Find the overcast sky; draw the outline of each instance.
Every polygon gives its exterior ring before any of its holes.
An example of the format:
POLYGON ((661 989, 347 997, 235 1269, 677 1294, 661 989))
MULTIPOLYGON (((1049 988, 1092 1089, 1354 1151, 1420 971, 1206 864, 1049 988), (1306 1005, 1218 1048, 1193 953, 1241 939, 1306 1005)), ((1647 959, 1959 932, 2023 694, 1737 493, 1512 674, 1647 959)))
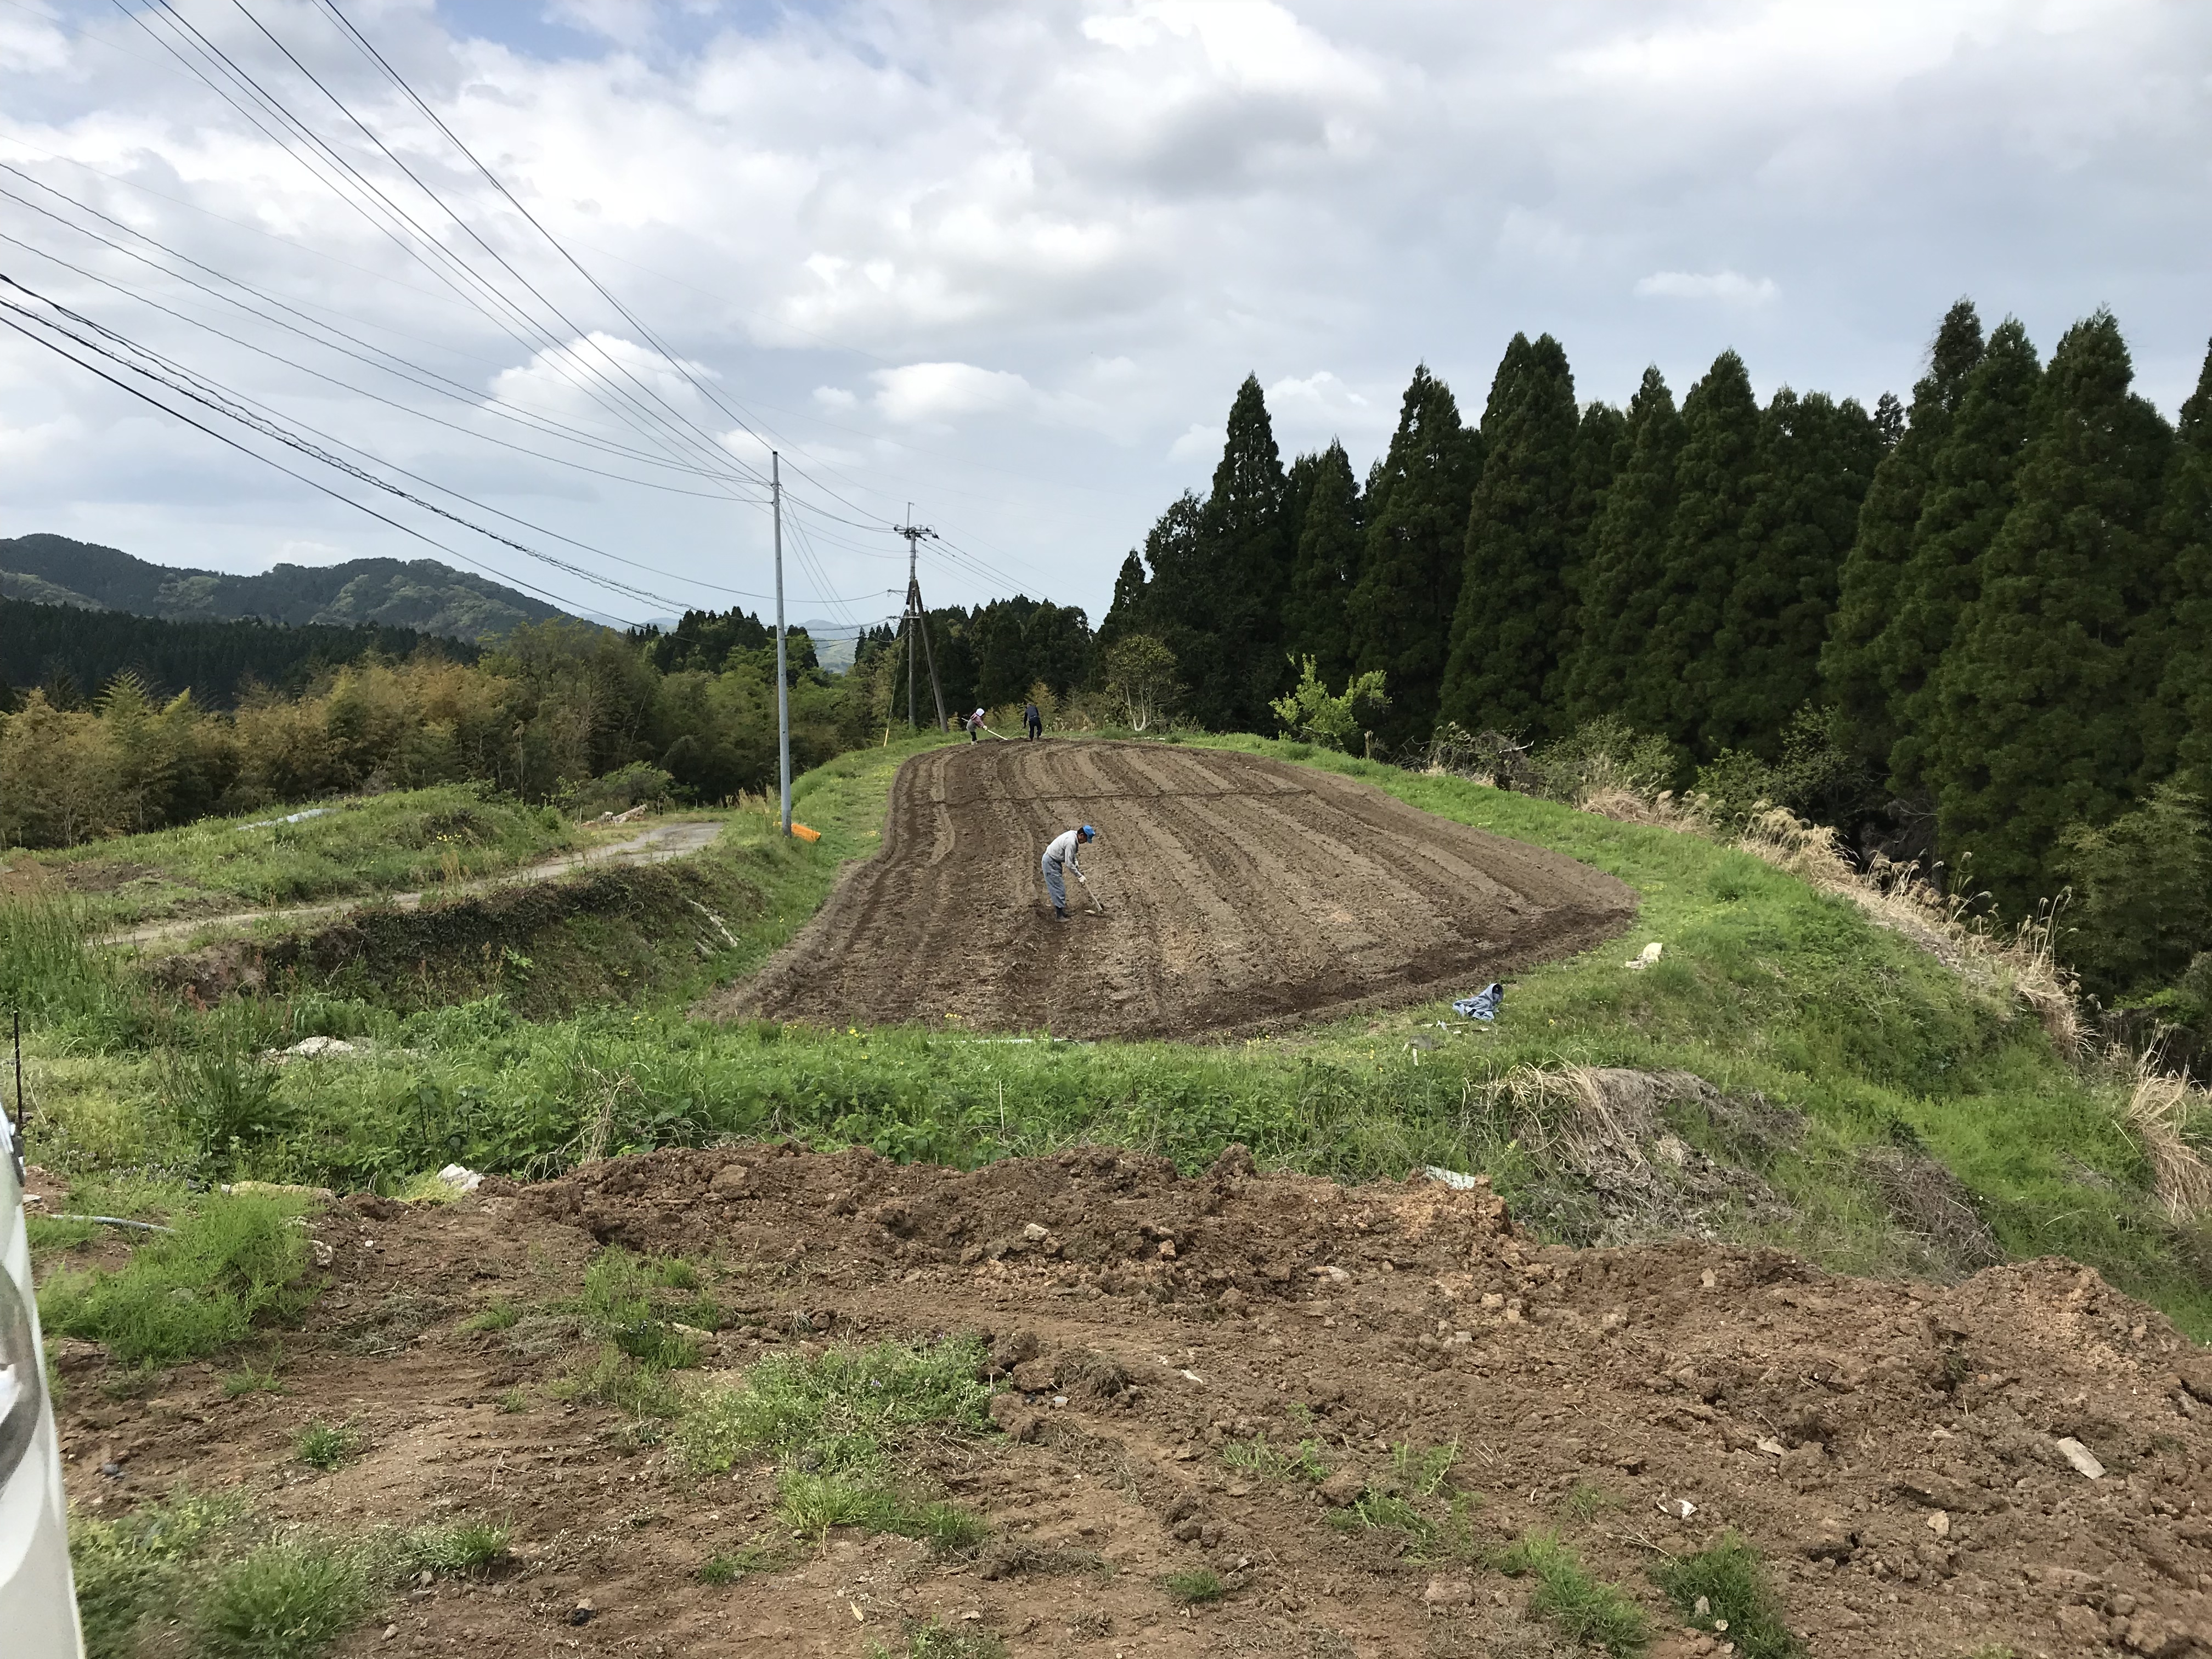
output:
MULTIPOLYGON (((1910 387, 1939 315, 1960 295, 2023 319, 2045 354, 2072 319, 2108 304, 2132 343, 2142 389, 2171 413, 2196 379, 2212 317, 2212 6, 2112 0, 1870 0, 1513 5, 1380 0, 1024 0, 783 7, 745 0, 336 0, 455 135, 636 321, 594 291, 311 0, 170 0, 178 12, 453 256, 447 266, 320 181, 296 151, 256 128, 168 52, 179 39, 96 0, 0 0, 1 188, 0 271, 226 387, 435 485, 434 499, 524 544, 640 589, 614 595, 479 534, 287 457, 495 573, 624 620, 769 590, 769 523, 756 488, 715 480, 779 447, 803 470, 791 614, 866 620, 896 610, 906 503, 951 545, 925 550, 931 601, 974 603, 1017 589, 1103 612, 1120 559, 1179 489, 1206 487, 1236 386, 1259 375, 1286 454, 1341 436, 1361 470, 1384 445, 1417 361, 1445 376, 1472 419, 1513 331, 1564 341, 1583 399, 1621 400, 1655 361, 1680 393, 1723 347, 1741 351, 1755 381, 1873 398, 1910 387), (284 304, 301 330, 337 325, 437 392, 283 331, 181 281, 134 232, 284 304), (526 278, 563 320, 544 333, 486 313, 526 278)), ((0 331, 0 534, 57 531, 169 562, 235 570, 432 550, 149 408, 14 333, 0 331)))

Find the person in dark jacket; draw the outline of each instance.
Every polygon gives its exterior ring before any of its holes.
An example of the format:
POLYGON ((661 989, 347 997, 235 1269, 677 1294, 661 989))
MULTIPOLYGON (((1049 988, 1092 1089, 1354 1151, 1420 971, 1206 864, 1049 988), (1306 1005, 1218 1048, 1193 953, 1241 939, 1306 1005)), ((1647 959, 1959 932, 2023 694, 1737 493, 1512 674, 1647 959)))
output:
POLYGON ((1025 705, 1024 716, 1029 740, 1036 740, 1041 738, 1043 727, 1042 717, 1036 705, 1032 702, 1025 705))

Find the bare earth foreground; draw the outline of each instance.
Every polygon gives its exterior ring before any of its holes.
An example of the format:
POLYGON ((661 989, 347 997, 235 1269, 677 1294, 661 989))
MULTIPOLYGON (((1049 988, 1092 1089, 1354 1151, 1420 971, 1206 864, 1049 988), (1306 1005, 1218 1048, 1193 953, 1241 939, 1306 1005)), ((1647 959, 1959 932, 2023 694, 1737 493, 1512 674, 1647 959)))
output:
POLYGON ((1488 979, 1585 949, 1626 926, 1636 908, 1631 888, 1571 859, 1422 813, 1358 781, 1250 757, 1148 742, 960 744, 915 757, 897 774, 881 853, 846 876, 822 914, 756 981, 720 999, 708 1012, 843 1024, 958 1019, 977 1029, 1047 1030, 1065 1037, 1172 1037, 1239 1032, 1479 988, 1488 979), (1070 884, 1071 922, 1054 923, 1038 866, 1046 842, 1083 821, 1097 826, 1102 840, 1083 854, 1090 888, 1070 884))
POLYGON ((926 1621, 997 1636, 1013 1655, 1542 1656, 1580 1651, 1528 1611, 1529 1586, 1484 1560, 1530 1526, 1550 1526, 1652 1615, 1660 1659, 1723 1650, 1669 1613, 1646 1570, 1738 1528, 1769 1559, 1789 1623, 1816 1656, 2212 1654, 2212 1366, 2159 1316, 2064 1261, 1994 1267, 1954 1288, 1842 1279, 1780 1254, 1687 1243, 1582 1252, 1533 1243, 1486 1190, 1255 1176, 1239 1148, 1192 1180, 1156 1158, 1093 1149, 965 1172, 757 1145, 616 1159, 535 1188, 501 1182, 444 1208, 356 1195, 310 1218, 333 1259, 306 1327, 282 1337, 281 1393, 226 1399, 215 1366, 189 1366, 132 1389, 85 1344, 63 1345, 63 1429, 75 1502, 109 1516, 185 1480, 201 1490, 241 1488, 268 1512, 339 1533, 478 1516, 512 1522, 514 1558, 485 1581, 443 1580, 392 1602, 341 1650, 349 1655, 862 1655, 926 1621), (725 1318, 690 1385, 731 1380, 765 1354, 981 1331, 1012 1371, 988 1436, 925 1439, 906 1475, 981 1513, 989 1534, 965 1553, 838 1528, 818 1549, 778 1519, 772 1468, 742 1458, 732 1475, 692 1479, 647 1424, 556 1391, 595 1352, 568 1317, 586 1261, 608 1243, 699 1260, 725 1318), (1459 1492, 1466 1533, 1420 1548, 1401 1529, 1346 1525, 1352 1493, 1392 1492, 1394 1443, 1459 1448, 1430 1512, 1459 1492), (295 1460, 293 1436, 312 1421, 353 1423, 367 1441, 358 1462, 320 1475, 295 1460), (1279 1449, 1318 1442, 1308 1478, 1235 1468, 1222 1449, 1262 1433, 1279 1449), (1223 1577, 1223 1600, 1182 1609, 1163 1579, 1206 1566, 1223 1577), (693 1576, 717 1554, 755 1565, 728 1585, 693 1576), (2069 1464, 2061 1439, 2080 1441, 2106 1471, 2093 1480, 2069 1464), (501 1304, 521 1310, 502 1330, 469 1322, 501 1304))

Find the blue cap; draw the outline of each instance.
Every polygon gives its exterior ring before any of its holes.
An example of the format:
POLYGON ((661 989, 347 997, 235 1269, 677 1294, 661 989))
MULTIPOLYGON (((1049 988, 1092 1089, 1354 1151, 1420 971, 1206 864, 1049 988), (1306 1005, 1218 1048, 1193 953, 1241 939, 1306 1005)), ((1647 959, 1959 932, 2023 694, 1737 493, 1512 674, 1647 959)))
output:
POLYGON ((1097 833, 1091 824, 1085 823, 1081 826, 1081 832, 1085 837, 1096 840, 1097 833))

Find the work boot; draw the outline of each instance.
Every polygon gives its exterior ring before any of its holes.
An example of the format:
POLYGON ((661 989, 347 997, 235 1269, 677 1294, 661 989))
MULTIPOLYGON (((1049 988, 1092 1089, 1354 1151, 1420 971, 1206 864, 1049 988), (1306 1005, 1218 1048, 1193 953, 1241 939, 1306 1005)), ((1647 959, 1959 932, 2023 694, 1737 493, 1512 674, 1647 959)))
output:
POLYGON ((1063 908, 1054 908, 1054 920, 1064 922, 1070 920, 1068 913, 1063 908))

